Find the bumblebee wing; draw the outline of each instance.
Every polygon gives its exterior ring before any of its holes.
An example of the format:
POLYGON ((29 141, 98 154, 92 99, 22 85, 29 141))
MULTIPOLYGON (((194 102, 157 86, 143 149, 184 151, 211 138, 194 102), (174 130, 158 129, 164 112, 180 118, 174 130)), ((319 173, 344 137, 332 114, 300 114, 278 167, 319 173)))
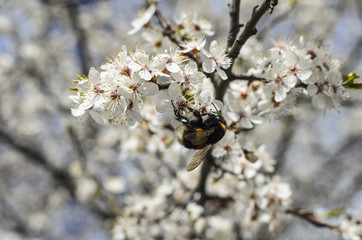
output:
POLYGON ((202 129, 196 129, 196 131, 194 132, 185 134, 185 139, 186 139, 192 143, 192 144, 197 146, 205 144, 207 142, 208 138, 215 130, 215 128, 211 128, 206 130, 202 129))
POLYGON ((208 153, 212 146, 213 145, 208 145, 208 146, 201 150, 196 153, 190 162, 187 166, 186 170, 188 171, 192 171, 193 170, 201 164, 201 163, 204 159, 208 153))

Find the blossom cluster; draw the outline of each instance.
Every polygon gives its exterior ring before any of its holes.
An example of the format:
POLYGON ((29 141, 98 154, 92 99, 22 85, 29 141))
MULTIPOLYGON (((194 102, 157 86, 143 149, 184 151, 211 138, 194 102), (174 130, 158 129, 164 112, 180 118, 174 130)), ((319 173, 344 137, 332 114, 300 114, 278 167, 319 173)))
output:
POLYGON ((164 183, 156 187, 151 195, 129 197, 127 206, 117 220, 113 227, 113 239, 117 240, 126 239, 151 239, 159 237, 170 239, 183 239, 203 237, 210 239, 219 239, 225 237, 232 239, 236 235, 248 237, 253 236, 260 226, 267 224, 272 232, 278 231, 282 228, 287 216, 283 211, 287 210, 291 205, 291 199, 292 193, 289 185, 276 177, 271 179, 259 173, 247 181, 238 179, 230 174, 218 180, 216 175, 211 177, 210 193, 215 193, 209 201, 220 205, 227 204, 227 208, 221 209, 215 213, 212 208, 208 207, 208 202, 201 204, 197 195, 187 188, 195 181, 195 176, 183 177, 184 173, 180 171, 176 173, 182 180, 164 183), (225 189, 225 193, 217 192, 221 189, 225 189), (230 212, 234 214, 230 217, 230 212))
POLYGON ((76 105, 72 110, 72 114, 77 117, 88 114, 99 124, 113 123, 124 124, 131 126, 137 122, 142 123, 143 119, 141 113, 145 96, 153 96, 159 93, 159 85, 165 83, 170 85, 168 92, 174 102, 168 104, 165 111, 162 106, 158 108, 162 113, 176 106, 187 109, 189 104, 197 106, 193 108, 208 109, 206 104, 211 105, 210 98, 213 98, 213 94, 208 90, 199 91, 197 86, 208 81, 202 70, 209 74, 216 70, 220 75, 222 79, 228 78, 222 68, 226 68, 230 67, 230 60, 225 54, 224 50, 218 45, 216 41, 211 42, 209 52, 204 49, 206 41, 202 36, 189 41, 182 45, 185 49, 181 51, 177 49, 171 48, 163 53, 153 56, 148 55, 143 49, 137 49, 134 51, 128 52, 126 47, 112 60, 101 66, 102 72, 98 72, 94 67, 90 69, 88 77, 81 77, 76 81, 77 85, 74 89, 78 93, 70 97, 76 105), (202 50, 206 58, 202 69, 193 61, 185 57, 184 53, 192 52, 196 54, 202 50), (194 101, 187 101, 192 98, 194 101))
POLYGON ((274 47, 268 50, 268 55, 254 59, 255 67, 249 69, 248 73, 252 76, 258 76, 253 80, 241 80, 243 76, 235 76, 236 80, 231 81, 228 90, 224 96, 223 101, 225 105, 224 116, 230 128, 236 131, 253 128, 257 124, 261 124, 264 118, 268 117, 273 119, 293 115, 296 108, 296 100, 299 98, 311 98, 312 105, 321 110, 325 110, 329 108, 339 109, 341 102, 349 97, 348 93, 343 85, 343 77, 340 71, 341 65, 340 61, 331 57, 324 46, 316 46, 312 44, 307 45, 303 43, 302 37, 299 46, 284 42, 277 42, 274 47))
POLYGON ((322 208, 318 208, 311 212, 306 213, 310 215, 318 222, 324 224, 328 226, 332 229, 340 233, 344 240, 358 240, 362 238, 362 217, 361 213, 356 210, 352 209, 348 209, 343 212, 343 209, 338 208, 338 209, 329 210, 322 208))
POLYGON ((339 216, 338 223, 339 228, 342 234, 342 237, 346 240, 357 240, 362 238, 362 216, 360 212, 354 211, 355 212, 345 214, 341 214, 341 216, 339 216))
MULTIPOLYGON (((186 39, 190 39, 196 36, 203 35, 211 36, 215 33, 212 25, 209 21, 201 17, 195 12, 182 12, 179 16, 174 18, 175 27, 174 25, 173 30, 176 36, 179 40, 186 39)), ((139 31, 143 28, 148 29, 152 24, 151 19, 156 12, 157 8, 155 4, 150 4, 148 8, 142 13, 141 13, 139 17, 135 19, 131 22, 133 28, 127 33, 130 35, 134 34, 139 31)), ((147 40, 151 40, 153 37, 146 37, 147 40)), ((157 29, 155 25, 156 31, 152 32, 159 32, 160 29, 157 29)), ((148 34, 147 34, 146 36, 152 36, 148 34)), ((162 34, 158 35, 162 36, 162 34)), ((157 36, 157 35, 153 35, 153 36, 157 36)))
POLYGON ((276 106, 284 105, 288 106, 293 105, 296 96, 306 95, 312 98, 312 103, 317 109, 324 110, 330 108, 338 109, 342 100, 345 100, 348 96, 343 86, 343 77, 340 69, 342 65, 340 61, 331 57, 325 46, 318 46, 314 44, 305 44, 301 36, 299 46, 282 41, 275 43, 275 46, 269 50, 269 55, 256 60, 257 67, 249 70, 249 72, 265 78, 267 82, 265 89, 268 98, 272 99, 273 104, 276 106))
MULTIPOLYGON (((176 27, 172 28, 168 23, 160 29, 156 27, 149 28, 152 18, 158 11, 156 5, 150 4, 149 8, 138 18, 132 22, 133 29, 128 34, 133 34, 143 28, 152 30, 157 35, 143 34, 147 41, 153 42, 155 46, 160 47, 167 31, 171 31, 179 46, 151 54, 139 47, 130 51, 124 46, 119 54, 101 66, 101 72, 91 67, 88 77, 78 77, 75 95, 70 97, 76 105, 72 108, 72 114, 77 117, 90 115, 99 125, 111 123, 132 126, 138 123, 143 125, 132 132, 131 136, 124 134, 122 141, 122 153, 128 156, 142 152, 148 152, 146 168, 155 173, 145 173, 141 184, 155 186, 149 195, 136 195, 126 199, 126 205, 113 228, 113 239, 152 238, 182 239, 206 236, 210 239, 232 238, 236 235, 243 235, 250 238, 262 224, 268 224, 271 232, 280 230, 292 205, 292 192, 290 186, 277 176, 269 177, 274 171, 276 162, 266 150, 264 145, 257 147, 243 135, 239 133, 263 122, 264 117, 277 118, 291 114, 296 105, 297 97, 311 96, 313 105, 322 110, 329 108, 339 108, 341 101, 348 97, 343 86, 342 75, 339 70, 341 63, 330 56, 324 47, 304 44, 302 40, 299 46, 284 42, 277 42, 265 57, 255 58, 255 66, 248 71, 249 78, 239 77, 231 71, 232 61, 226 53, 226 49, 213 40, 209 43, 209 50, 204 49, 207 43, 204 35, 213 36, 212 25, 195 14, 183 14, 176 21, 176 27), (180 146, 175 140, 174 134, 157 120, 158 113, 168 113, 193 118, 196 110, 202 117, 211 113, 222 114, 227 124, 224 138, 212 147, 211 172, 207 181, 207 199, 202 199, 194 189, 193 184, 199 180, 191 176, 184 177, 185 169, 175 170, 186 164, 180 153, 180 146), (222 84, 227 84, 227 89, 221 101, 215 99, 215 93, 222 84), (208 201, 216 202, 215 206, 229 205, 227 208, 220 207, 216 210, 208 206, 208 201), (162 177, 165 172, 173 177, 166 183, 162 177)), ((173 118, 171 125, 182 124, 173 118)))

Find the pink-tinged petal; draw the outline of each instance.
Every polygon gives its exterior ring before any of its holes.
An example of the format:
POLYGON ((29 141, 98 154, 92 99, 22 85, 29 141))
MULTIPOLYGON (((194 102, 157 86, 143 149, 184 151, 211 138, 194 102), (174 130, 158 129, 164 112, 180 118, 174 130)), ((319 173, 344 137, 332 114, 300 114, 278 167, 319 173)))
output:
POLYGON ((139 76, 143 79, 147 81, 151 80, 152 78, 152 74, 147 70, 143 70, 139 72, 139 76))
POLYGON ((215 66, 216 66, 215 62, 211 59, 207 59, 209 60, 204 61, 203 66, 202 66, 205 72, 210 73, 214 72, 215 70, 215 66))
POLYGON ((152 96, 157 94, 159 90, 159 88, 157 84, 149 82, 147 82, 142 84, 141 84, 138 89, 139 89, 139 90, 143 95, 148 96, 152 96))

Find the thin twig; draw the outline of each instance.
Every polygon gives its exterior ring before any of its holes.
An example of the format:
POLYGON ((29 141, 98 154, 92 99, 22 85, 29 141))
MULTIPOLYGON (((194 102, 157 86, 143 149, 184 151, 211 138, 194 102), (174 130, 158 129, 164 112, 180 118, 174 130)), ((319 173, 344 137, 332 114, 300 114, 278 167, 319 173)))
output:
POLYGON ((276 26, 280 23, 285 20, 291 15, 292 9, 287 9, 282 13, 277 16, 273 19, 272 20, 270 24, 259 31, 257 38, 259 40, 263 39, 266 35, 269 32, 276 26))
MULTIPOLYGON (((169 39, 172 42, 178 46, 180 46, 181 42, 178 41, 174 36, 174 32, 163 16, 158 7, 156 9, 155 15, 163 31, 163 35, 169 39)), ((186 53, 185 54, 185 55, 196 62, 196 59, 194 55, 190 52, 186 53)))
POLYGON ((330 224, 324 223, 316 219, 316 218, 313 214, 313 213, 307 210, 289 209, 291 210, 287 210, 286 213, 296 216, 310 223, 315 226, 323 228, 328 228, 339 233, 341 233, 341 230, 336 226, 330 224))

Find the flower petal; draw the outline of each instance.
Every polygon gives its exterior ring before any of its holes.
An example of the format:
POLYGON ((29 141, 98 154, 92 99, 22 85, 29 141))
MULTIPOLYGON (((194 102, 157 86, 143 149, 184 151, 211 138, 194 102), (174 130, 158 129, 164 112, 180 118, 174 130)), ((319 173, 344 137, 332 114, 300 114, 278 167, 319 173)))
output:
POLYGON ((287 75, 289 76, 285 77, 283 81, 287 87, 288 86, 289 88, 293 88, 296 85, 297 81, 297 77, 294 75, 287 75))
POLYGON ((174 73, 176 73, 180 71, 180 67, 175 62, 171 62, 171 63, 166 64, 166 68, 169 72, 174 73))
POLYGON ((139 87, 139 89, 142 94, 146 96, 152 96, 157 94, 159 90, 159 88, 157 84, 149 82, 146 82, 142 84, 139 87))
POLYGON ((302 70, 297 72, 297 76, 301 81, 305 81, 305 80, 309 79, 313 72, 312 71, 308 69, 309 70, 302 70))
POLYGON ((163 99, 165 100, 158 101, 156 104, 155 108, 157 112, 161 113, 172 112, 174 109, 172 105, 170 100, 168 99, 163 99))
POLYGON ((228 77, 224 70, 223 70, 218 66, 216 64, 216 69, 218 73, 222 79, 223 80, 224 80, 228 79, 228 77))
POLYGON ((152 78, 152 74, 147 70, 143 70, 139 72, 139 76, 143 79, 147 81, 151 80, 152 78))
POLYGON ((215 70, 216 63, 211 59, 207 59, 209 60, 204 61, 203 66, 202 66, 205 72, 210 73, 214 72, 215 70))
POLYGON ((98 112, 91 110, 90 109, 89 113, 92 118, 99 124, 102 125, 106 125, 108 123, 106 119, 99 114, 98 112))
POLYGON ((76 108, 71 108, 71 112, 73 116, 77 117, 81 116, 87 112, 82 108, 78 108, 80 107, 76 108))

